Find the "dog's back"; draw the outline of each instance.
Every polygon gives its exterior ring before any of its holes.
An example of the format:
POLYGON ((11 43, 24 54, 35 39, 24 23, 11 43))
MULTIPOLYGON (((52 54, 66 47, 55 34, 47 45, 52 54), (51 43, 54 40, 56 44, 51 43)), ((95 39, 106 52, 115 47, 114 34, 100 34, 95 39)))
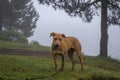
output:
POLYGON ((67 44, 67 48, 68 47, 78 50, 80 49, 81 51, 81 45, 78 39, 74 37, 66 37, 65 43, 67 44))

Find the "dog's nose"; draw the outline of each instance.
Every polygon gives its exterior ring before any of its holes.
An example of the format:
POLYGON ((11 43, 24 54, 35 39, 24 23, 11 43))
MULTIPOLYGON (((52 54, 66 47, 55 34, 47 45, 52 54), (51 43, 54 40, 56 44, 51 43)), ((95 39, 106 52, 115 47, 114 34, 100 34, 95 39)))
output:
POLYGON ((56 44, 55 47, 58 48, 59 46, 60 45, 56 44))

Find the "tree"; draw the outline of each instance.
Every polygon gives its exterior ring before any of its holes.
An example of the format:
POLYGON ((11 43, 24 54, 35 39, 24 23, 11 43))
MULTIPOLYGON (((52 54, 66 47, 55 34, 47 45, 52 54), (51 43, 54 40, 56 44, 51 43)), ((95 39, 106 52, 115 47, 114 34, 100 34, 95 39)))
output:
POLYGON ((39 14, 38 14, 33 6, 33 2, 30 1, 32 0, 1 0, 0 3, 4 5, 2 5, 0 7, 3 13, 0 12, 0 17, 2 17, 0 20, 0 31, 5 30, 13 30, 17 31, 21 33, 26 37, 29 37, 33 35, 33 29, 36 28, 36 23, 39 17, 39 14), (4 14, 5 12, 5 11, 9 14, 4 14), (7 5, 5 7, 4 3, 5 4, 7 5), (7 9, 2 9, 5 8, 7 9), (9 12, 8 10, 9 8, 9 12))
POLYGON ((3 28, 2 27, 2 23, 3 19, 7 18, 10 14, 11 16, 11 11, 10 6, 8 0, 0 0, 0 30, 1 32, 3 28))
POLYGON ((91 22, 91 19, 92 21, 94 15, 98 15, 99 16, 100 14, 99 13, 101 9, 101 31, 100 48, 100 56, 107 57, 108 53, 108 48, 107 50, 108 42, 108 35, 107 28, 108 30, 108 25, 120 25, 120 0, 37 0, 41 3, 39 4, 44 4, 51 5, 55 10, 58 9, 62 9, 71 16, 80 16, 78 17, 82 18, 83 21, 87 22, 91 22))

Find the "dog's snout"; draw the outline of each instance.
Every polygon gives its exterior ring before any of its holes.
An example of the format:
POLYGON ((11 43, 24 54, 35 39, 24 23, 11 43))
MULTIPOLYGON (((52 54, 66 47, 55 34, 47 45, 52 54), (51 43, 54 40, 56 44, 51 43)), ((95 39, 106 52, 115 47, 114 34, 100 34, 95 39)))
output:
POLYGON ((55 47, 58 48, 59 46, 60 45, 56 44, 55 47))

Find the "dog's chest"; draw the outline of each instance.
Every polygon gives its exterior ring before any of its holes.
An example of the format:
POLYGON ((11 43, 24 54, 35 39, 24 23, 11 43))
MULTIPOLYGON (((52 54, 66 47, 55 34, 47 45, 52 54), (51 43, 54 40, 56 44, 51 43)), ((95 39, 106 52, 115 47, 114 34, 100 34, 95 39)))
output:
POLYGON ((65 54, 60 50, 53 50, 53 54, 65 54))

